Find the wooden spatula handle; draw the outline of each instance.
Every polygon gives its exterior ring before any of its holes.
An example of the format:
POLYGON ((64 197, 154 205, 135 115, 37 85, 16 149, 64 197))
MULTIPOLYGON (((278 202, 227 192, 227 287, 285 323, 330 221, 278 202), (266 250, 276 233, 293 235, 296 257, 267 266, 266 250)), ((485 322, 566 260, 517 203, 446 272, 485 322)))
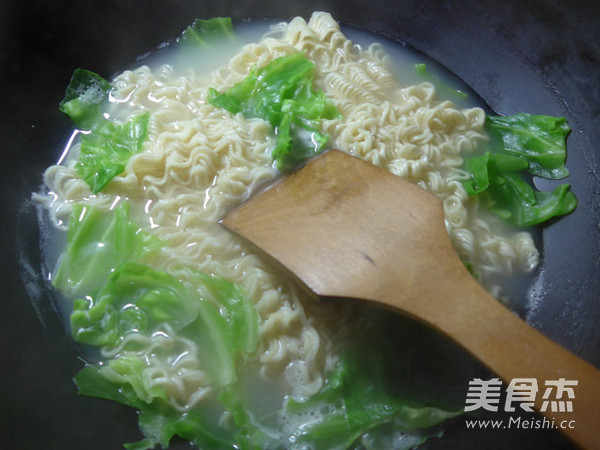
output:
MULTIPOLYGON (((423 310, 418 312, 419 318, 427 317, 430 325, 440 330, 472 354, 507 384, 516 379, 536 379, 538 387, 534 408, 583 449, 600 449, 600 371, 555 343, 527 324, 492 297, 480 286, 464 268, 458 266, 455 273, 437 281, 439 302, 450 302, 453 308, 436 308, 434 303, 412 299, 412 309, 420 303, 423 310), (548 400, 558 400, 555 390, 549 398, 543 399, 547 382, 562 380, 578 382, 573 388, 574 398, 569 398, 565 393, 559 401, 572 403, 572 411, 554 411, 548 400)), ((399 300, 392 282, 377 300, 389 307, 399 300)), ((436 284, 436 280, 431 280, 427 290, 431 294, 431 283, 436 284)), ((408 309, 401 306, 403 313, 408 309)))
POLYGON ((330 151, 311 162, 273 187, 235 210, 223 221, 224 225, 263 249, 294 274, 313 292, 321 297, 348 298, 370 300, 426 323, 445 334, 466 349, 507 383, 519 378, 533 378, 543 387, 547 381, 560 380, 577 381, 572 412, 544 411, 543 391, 536 394, 535 408, 560 427, 565 420, 574 426, 560 429, 585 449, 600 448, 600 372, 527 325, 487 293, 467 271, 454 250, 445 227, 442 202, 430 193, 373 165, 338 151, 330 151))

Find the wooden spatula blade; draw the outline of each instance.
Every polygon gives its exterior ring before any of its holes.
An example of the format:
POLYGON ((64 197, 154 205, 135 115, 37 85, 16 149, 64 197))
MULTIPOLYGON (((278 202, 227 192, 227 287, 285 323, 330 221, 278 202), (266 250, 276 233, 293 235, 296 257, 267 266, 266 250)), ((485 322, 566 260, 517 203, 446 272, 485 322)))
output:
POLYGON ((507 383, 518 378, 533 378, 542 383, 546 380, 576 380, 578 392, 571 411, 548 411, 540 394, 536 397, 534 407, 556 423, 577 424, 572 428, 560 429, 582 448, 599 448, 600 372, 530 327, 490 296, 466 270, 452 247, 444 226, 442 206, 439 200, 424 190, 370 164, 337 151, 331 151, 309 162, 306 166, 230 213, 222 222, 225 226, 263 249, 291 271, 311 290, 321 296, 363 299, 383 305, 427 323, 464 347, 507 383))
POLYGON ((371 291, 375 285, 383 285, 392 272, 397 273, 397 264, 403 264, 407 284, 415 282, 414 274, 421 278, 441 252, 449 252, 455 258, 445 230, 441 203, 436 197, 417 186, 367 162, 339 151, 331 150, 231 212, 222 222, 225 226, 265 251, 290 270, 315 293, 321 296, 348 297, 360 297, 366 295, 365 286, 371 291))

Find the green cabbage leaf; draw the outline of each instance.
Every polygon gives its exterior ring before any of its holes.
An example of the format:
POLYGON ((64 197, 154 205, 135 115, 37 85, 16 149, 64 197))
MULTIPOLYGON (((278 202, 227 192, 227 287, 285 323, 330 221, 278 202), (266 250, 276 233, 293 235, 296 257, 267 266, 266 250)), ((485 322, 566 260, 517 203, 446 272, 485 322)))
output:
MULTIPOLYGON (((249 353, 256 349, 258 337, 258 316, 251 302, 232 284, 223 280, 211 280, 203 287, 217 304, 202 297, 197 290, 170 274, 133 261, 127 261, 114 270, 103 287, 93 298, 89 296, 75 301, 71 319, 72 335, 77 342, 100 346, 114 346, 130 333, 149 335, 165 323, 180 335, 196 342, 202 351, 200 355, 202 366, 209 375, 214 387, 226 386, 236 381, 235 363, 238 352, 249 353)), ((210 276, 202 276, 203 280, 210 280, 210 276)))
POLYGON ((139 153, 146 138, 149 118, 149 113, 147 112, 136 116, 122 124, 106 119, 101 120, 91 132, 81 136, 80 156, 75 166, 76 171, 89 186, 93 194, 100 192, 115 176, 124 172, 127 163, 134 154, 139 153))
POLYGON ((128 446, 132 448, 154 448, 157 444, 167 447, 173 436, 180 436, 202 447, 215 448, 232 448, 237 430, 250 426, 251 420, 243 408, 238 379, 238 366, 257 350, 259 315, 252 301, 236 286, 228 281, 190 269, 180 269, 179 277, 141 263, 144 258, 165 245, 153 235, 141 229, 129 216, 129 204, 125 202, 110 211, 74 204, 69 224, 66 249, 53 282, 56 287, 75 299, 70 319, 71 331, 75 341, 87 345, 112 348, 119 346, 120 352, 114 357, 85 367, 74 377, 80 394, 116 401, 140 410, 139 425, 146 439, 128 446), (232 410, 238 426, 234 429, 220 426, 199 407, 183 414, 170 405, 167 394, 159 384, 154 383, 148 374, 149 364, 140 354, 138 341, 127 337, 135 334, 149 338, 160 330, 175 333, 180 337, 194 342, 197 347, 200 365, 218 394, 222 410, 232 410))
POLYGON ((66 89, 64 97, 59 106, 60 110, 69 116, 76 126, 86 132, 81 134, 81 144, 79 158, 75 166, 76 171, 90 187, 91 191, 95 194, 99 192, 116 176, 123 172, 131 156, 141 151, 143 143, 146 139, 149 117, 149 113, 143 113, 126 122, 122 123, 106 118, 104 113, 109 101, 109 93, 112 87, 110 83, 96 73, 82 69, 76 69, 66 89))
POLYGON ((205 47, 224 39, 233 39, 234 36, 231 18, 227 17, 217 17, 209 19, 195 19, 193 23, 184 30, 182 34, 178 39, 178 44, 183 47, 205 47))
POLYGON ((565 118, 542 115, 536 115, 524 113, 519 113, 514 115, 502 116, 486 116, 486 127, 492 138, 499 142, 503 152, 516 156, 524 156, 529 162, 529 172, 534 175, 549 179, 561 179, 567 177, 569 173, 565 165, 566 157, 566 138, 571 130, 565 118))
POLYGON ((320 130, 320 124, 322 119, 334 119, 340 116, 338 111, 322 90, 314 90, 312 86, 314 75, 314 63, 306 58, 303 53, 296 53, 275 59, 261 69, 253 68, 248 76, 222 94, 211 87, 207 100, 213 105, 233 113, 241 113, 247 118, 260 118, 269 122, 275 133, 275 145, 272 153, 272 157, 280 171, 290 170, 306 159, 316 155, 324 149, 328 141, 328 135, 320 130))
POLYGON ((150 385, 143 373, 145 366, 142 360, 134 356, 129 356, 110 360, 106 365, 88 365, 74 377, 80 395, 95 397, 118 402, 139 410, 138 420, 140 428, 145 438, 138 442, 126 444, 123 447, 133 450, 155 449, 157 445, 167 449, 171 440, 177 436, 195 443, 199 448, 222 449, 232 449, 234 442, 230 432, 219 427, 199 411, 195 409, 183 414, 173 408, 166 400, 166 394, 162 388, 150 385))
POLYGON ((559 184, 554 190, 545 192, 535 189, 530 176, 538 176, 551 179, 559 179, 569 175, 565 165, 566 155, 566 138, 570 130, 564 118, 558 118, 520 113, 513 116, 486 116, 486 127, 491 137, 491 150, 481 155, 467 158, 464 166, 470 177, 463 183, 468 195, 478 195, 481 202, 489 210, 508 222, 520 227, 525 227, 541 224, 553 218, 571 213, 577 207, 577 199, 570 189, 570 184, 559 184))
POLYGON ((301 402, 290 397, 287 403, 287 413, 314 418, 299 428, 293 438, 289 448, 303 448, 307 445, 312 445, 316 448, 351 448, 361 436, 370 435, 371 439, 380 442, 373 448, 390 448, 391 442, 382 443, 393 434, 390 430, 400 430, 406 434, 404 446, 395 448, 412 448, 440 431, 434 427, 463 413, 462 408, 449 409, 445 406, 436 406, 421 401, 413 396, 395 392, 394 387, 405 381, 401 377, 391 379, 386 371, 390 369, 386 356, 379 348, 385 348, 385 343, 375 336, 375 345, 354 341, 344 352, 336 370, 329 376, 325 385, 319 393, 301 402), (318 411, 327 411, 320 415, 318 411), (377 347, 380 342, 384 347, 377 347))
MULTIPOLYGON (((242 411, 237 383, 237 363, 256 350, 258 341, 258 314, 250 300, 230 282, 200 273, 190 284, 166 273, 132 261, 120 265, 111 275, 107 283, 94 299, 76 300, 71 318, 73 337, 78 342, 100 346, 114 346, 132 332, 148 336, 166 324, 180 336, 194 341, 200 350, 198 356, 202 367, 209 377, 213 388, 224 392, 219 398, 224 408, 242 411)), ((122 355, 103 364, 87 365, 75 378, 80 394, 113 400, 138 409, 140 429, 147 438, 128 447, 132 448, 153 448, 157 444, 167 447, 170 440, 177 435, 198 445, 213 448, 232 448, 235 438, 234 430, 217 426, 201 409, 194 409, 183 414, 168 404, 166 394, 160 387, 150 384, 144 372, 148 367, 139 356, 131 356, 136 350, 134 342, 123 346, 122 355)), ((236 419, 246 417, 238 413, 236 419)))
POLYGON ((108 213, 96 207, 74 204, 70 216, 67 234, 67 245, 52 281, 52 285, 68 296, 75 297, 95 294, 104 284, 110 273, 121 264, 130 260, 138 261, 161 248, 163 244, 156 236, 141 229, 130 217, 130 204, 124 201, 108 213))
POLYGON ((74 72, 68 86, 67 86, 63 100, 59 103, 59 109, 68 116, 79 129, 86 130, 91 130, 103 119, 102 115, 102 111, 108 99, 111 86, 109 82, 99 75, 89 70, 78 68, 74 72))

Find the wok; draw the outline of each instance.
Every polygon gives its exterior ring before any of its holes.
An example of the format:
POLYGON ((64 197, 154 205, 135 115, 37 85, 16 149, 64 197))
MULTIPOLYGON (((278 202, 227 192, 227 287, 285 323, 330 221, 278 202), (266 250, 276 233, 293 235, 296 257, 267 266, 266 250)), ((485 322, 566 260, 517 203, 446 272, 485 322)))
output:
MULTIPOLYGON (((568 142, 569 181, 580 202, 574 214, 543 228, 542 263, 529 287, 522 289, 513 308, 542 332, 596 366, 600 365, 600 196, 598 143, 600 139, 600 5, 592 1, 535 0, 392 1, 360 0, 267 3, 241 0, 229 2, 107 0, 100 2, 5 0, 0 8, 0 53, 2 72, 2 260, 3 299, 0 334, 2 369, 0 373, 0 448, 111 449, 140 438, 132 409, 108 402, 78 396, 71 378, 83 365, 49 299, 40 275, 36 220, 27 203, 30 193, 39 187, 44 168, 56 161, 68 138, 69 122, 56 109, 73 70, 79 66, 109 76, 129 66, 137 57, 175 37, 196 17, 230 16, 235 19, 254 18, 287 19, 297 15, 307 17, 312 10, 328 10, 340 22, 365 28, 414 48, 448 68, 474 90, 498 113, 529 112, 565 116, 573 129, 568 142)), ((448 429, 443 439, 430 439, 425 449, 462 448, 567 449, 572 447, 554 430, 467 430, 462 419, 448 429)), ((500 413, 491 413, 483 417, 500 418, 500 413)))

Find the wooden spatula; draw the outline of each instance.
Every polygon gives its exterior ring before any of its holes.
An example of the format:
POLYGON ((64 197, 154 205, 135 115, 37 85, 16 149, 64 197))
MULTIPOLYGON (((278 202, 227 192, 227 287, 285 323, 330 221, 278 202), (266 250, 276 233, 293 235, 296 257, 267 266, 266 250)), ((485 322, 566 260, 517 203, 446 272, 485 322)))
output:
POLYGON ((231 212, 223 221, 224 225, 271 255, 321 298, 359 299, 392 309, 430 325, 462 346, 507 383, 516 378, 535 378, 539 384, 534 407, 583 448, 600 448, 600 372, 530 327, 488 294, 474 279, 457 256, 445 229, 441 202, 436 197, 417 186, 373 165, 339 151, 331 150, 312 160, 305 166, 231 212), (545 381, 560 380, 577 381, 574 398, 551 396, 544 399, 545 381), (556 411, 547 400, 571 401, 572 411, 556 411))

